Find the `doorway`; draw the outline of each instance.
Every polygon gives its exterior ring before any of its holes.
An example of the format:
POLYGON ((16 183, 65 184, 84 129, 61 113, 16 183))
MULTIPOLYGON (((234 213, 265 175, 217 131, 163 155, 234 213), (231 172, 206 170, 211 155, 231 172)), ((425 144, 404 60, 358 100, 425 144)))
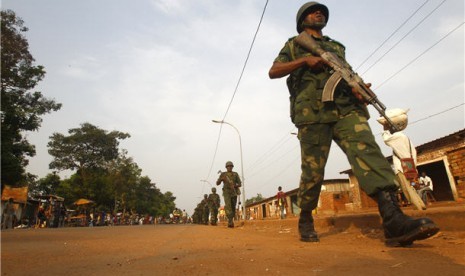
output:
POLYGON ((430 177, 433 183, 433 194, 437 202, 438 201, 454 201, 454 198, 452 190, 452 186, 453 184, 455 189, 455 183, 451 183, 449 176, 448 169, 445 165, 445 163, 443 159, 429 163, 417 166, 419 177, 423 171, 426 175, 430 177))

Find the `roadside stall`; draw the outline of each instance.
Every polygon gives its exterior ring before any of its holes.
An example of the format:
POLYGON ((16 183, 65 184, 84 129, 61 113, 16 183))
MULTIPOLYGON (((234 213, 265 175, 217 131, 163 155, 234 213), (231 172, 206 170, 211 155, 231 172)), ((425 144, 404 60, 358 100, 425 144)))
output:
POLYGON ((4 185, 1 195, 1 211, 2 217, 1 221, 3 230, 6 225, 7 227, 5 219, 8 219, 14 227, 14 226, 19 224, 22 225, 22 221, 24 210, 26 209, 27 201, 28 187, 13 187, 8 185, 4 185), (11 203, 12 204, 11 208, 12 212, 14 209, 14 214, 8 215, 4 214, 4 208, 11 203))
POLYGON ((74 202, 72 205, 76 207, 73 214, 69 218, 68 226, 74 227, 79 226, 88 226, 88 215, 90 211, 90 207, 94 204, 94 201, 87 199, 81 198, 74 202))

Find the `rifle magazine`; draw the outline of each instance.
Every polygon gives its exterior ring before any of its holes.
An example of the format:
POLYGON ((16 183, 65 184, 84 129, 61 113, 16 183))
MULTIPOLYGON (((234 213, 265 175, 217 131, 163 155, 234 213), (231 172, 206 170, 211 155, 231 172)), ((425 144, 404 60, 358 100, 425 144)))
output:
POLYGON ((341 81, 342 77, 340 73, 336 71, 331 76, 327 81, 324 87, 322 94, 322 102, 325 102, 334 101, 334 96, 335 90, 339 82, 341 81))

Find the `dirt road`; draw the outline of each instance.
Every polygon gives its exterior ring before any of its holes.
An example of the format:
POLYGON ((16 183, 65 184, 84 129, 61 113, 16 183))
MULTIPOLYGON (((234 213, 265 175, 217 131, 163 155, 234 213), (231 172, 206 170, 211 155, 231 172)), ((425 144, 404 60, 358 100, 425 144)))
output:
POLYGON ((465 231, 443 231, 431 239, 415 243, 412 248, 388 248, 384 246, 380 228, 360 228, 355 226, 346 228, 324 227, 319 229, 321 243, 302 243, 298 239, 296 218, 284 220, 247 222, 244 226, 230 229, 223 225, 216 226, 188 225, 162 225, 45 229, 19 229, 2 232, 1 271, 2 275, 202 275, 414 275, 465 275, 465 231))

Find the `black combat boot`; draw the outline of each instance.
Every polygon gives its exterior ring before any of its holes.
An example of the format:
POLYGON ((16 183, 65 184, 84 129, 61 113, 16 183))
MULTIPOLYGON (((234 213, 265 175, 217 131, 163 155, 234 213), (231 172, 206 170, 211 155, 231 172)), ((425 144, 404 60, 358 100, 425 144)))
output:
POLYGON ((421 240, 426 239, 436 234, 440 230, 430 218, 421 218, 415 219, 404 214, 400 209, 395 192, 384 191, 380 191, 373 197, 378 203, 379 211, 383 221, 383 226, 386 240, 385 243, 388 246, 409 246, 416 240, 421 240))
POLYGON ((234 225, 233 218, 229 218, 228 221, 228 227, 230 228, 234 228, 234 225))
POLYGON ((300 236, 300 240, 306 242, 319 242, 319 239, 317 234, 314 228, 314 222, 311 211, 308 211, 302 210, 300 214, 298 225, 300 236))

